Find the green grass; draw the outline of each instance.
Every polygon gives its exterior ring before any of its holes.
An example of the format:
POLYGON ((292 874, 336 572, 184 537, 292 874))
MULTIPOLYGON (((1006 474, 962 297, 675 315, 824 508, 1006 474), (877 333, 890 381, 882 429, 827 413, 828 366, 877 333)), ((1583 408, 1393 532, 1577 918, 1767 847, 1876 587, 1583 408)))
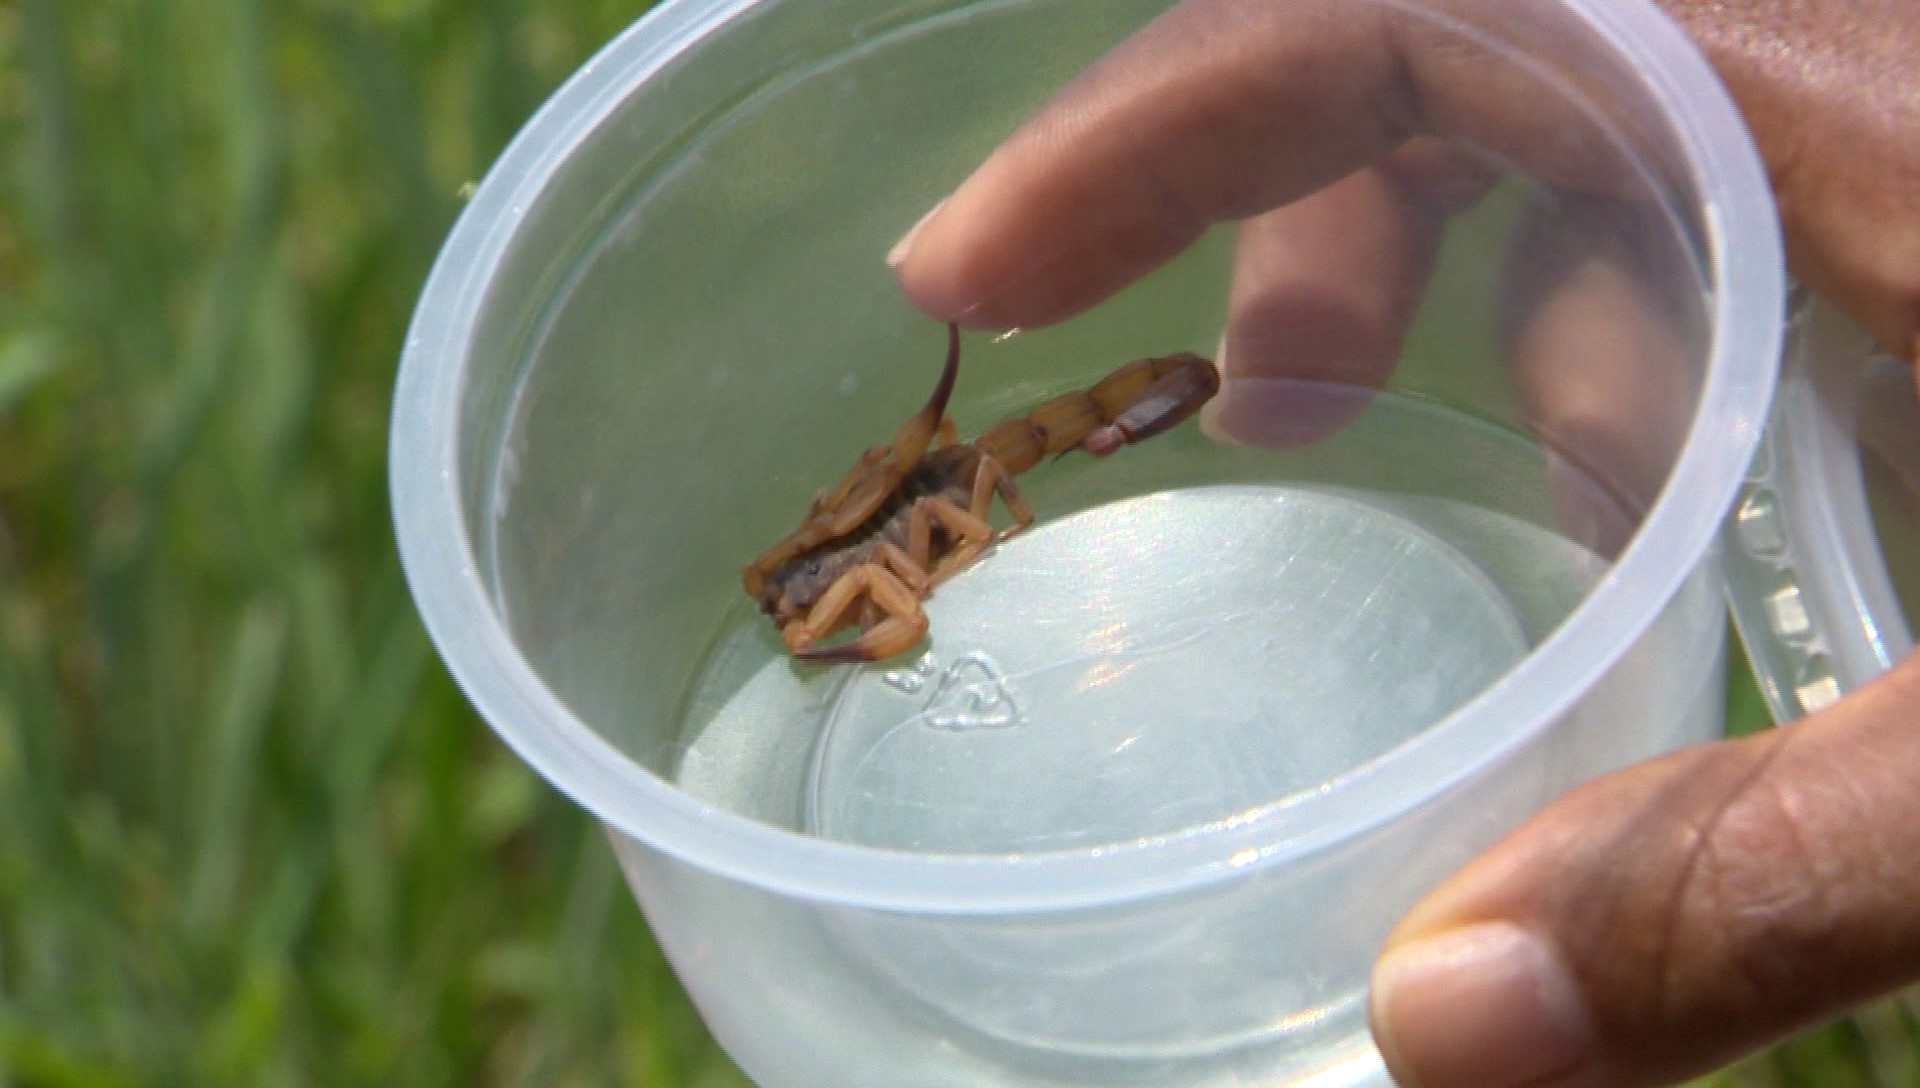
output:
POLYGON ((394 365, 413 298, 467 184, 564 74, 638 13, 635 4, 521 2, 88 2, 20 0, 0 16, 0 706, 0 1085, 735 1085, 743 1083, 709 1042, 643 928, 593 824, 526 773, 473 718, 430 653, 399 577, 386 501, 383 440, 394 365))
MULTIPOLYGON (((459 197, 540 99, 643 4, 522 0, 17 0, 0 8, 0 829, 0 1088, 111 1088, 123 1085, 623 1085, 632 1088, 714 1088, 745 1083, 710 1043, 645 931, 593 824, 524 771, 473 717, 432 657, 402 586, 390 534, 382 453, 393 367, 412 301, 459 197)), ((1889 1006, 1747 1066, 1727 1084, 1915 1084, 1912 1011, 1889 1006)))

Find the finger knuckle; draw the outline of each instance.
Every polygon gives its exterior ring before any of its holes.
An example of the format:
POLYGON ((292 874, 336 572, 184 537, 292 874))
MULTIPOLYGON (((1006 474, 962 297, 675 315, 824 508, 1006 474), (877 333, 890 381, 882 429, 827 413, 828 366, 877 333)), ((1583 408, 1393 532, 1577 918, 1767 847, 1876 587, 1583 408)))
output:
POLYGON ((1825 996, 1818 986, 1821 970, 1842 938, 1838 924, 1851 874, 1822 845, 1820 829, 1809 826, 1809 805, 1774 767, 1783 737, 1773 734, 1760 743, 1718 746, 1676 760, 1662 784, 1631 799, 1636 810, 1583 882, 1566 892, 1578 928, 1592 936, 1581 965, 1606 1021, 1623 1037, 1662 1038, 1755 1017, 1771 1020, 1818 1006, 1825 996))
POLYGON ((1702 834, 1676 891, 1674 942, 1699 953, 1674 956, 1668 989, 1672 999, 1714 1007, 1727 1014, 1761 1010, 1781 1011, 1818 1001, 1819 967, 1831 959, 1840 927, 1836 925, 1847 874, 1840 871, 1806 822, 1794 789, 1764 772, 1740 786, 1702 834))

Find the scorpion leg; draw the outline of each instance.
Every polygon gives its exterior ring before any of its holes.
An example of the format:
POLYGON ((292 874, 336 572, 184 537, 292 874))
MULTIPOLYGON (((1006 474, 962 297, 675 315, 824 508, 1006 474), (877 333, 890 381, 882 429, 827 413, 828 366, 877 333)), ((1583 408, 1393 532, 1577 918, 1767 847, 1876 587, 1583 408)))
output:
POLYGON ((933 561, 931 537, 932 523, 926 500, 923 498, 915 501, 909 511, 905 551, 911 560, 925 570, 930 570, 933 561))
POLYGON ((909 509, 905 555, 922 570, 930 572, 928 585, 937 584, 957 569, 934 554, 932 532, 936 524, 961 541, 991 535, 991 526, 971 517, 966 510, 939 496, 922 496, 909 509))
POLYGON ((923 637, 929 625, 916 595, 903 584, 897 576, 879 563, 867 563, 849 570, 837 580, 806 617, 789 625, 783 633, 787 644, 797 658, 811 662, 842 662, 875 661, 907 650, 923 637), (885 617, 856 639, 840 645, 818 649, 810 648, 812 641, 845 625, 844 614, 853 606, 864 603, 875 605, 885 617))
POLYGON ((986 519, 944 497, 935 495, 924 497, 916 503, 915 516, 925 518, 928 523, 936 523, 955 538, 955 544, 949 553, 935 564, 931 572, 932 582, 937 585, 971 564, 995 537, 994 529, 986 519))
POLYGON ((873 554, 876 560, 894 574, 905 587, 922 596, 930 586, 930 578, 923 560, 887 541, 882 540, 875 546, 873 554))
MULTIPOLYGON (((916 598, 924 597, 931 585, 930 577, 923 564, 889 541, 881 540, 874 547, 871 560, 893 574, 916 598)), ((859 625, 863 633, 885 621, 887 614, 870 593, 861 608, 859 625)))
POLYGON ((1015 524, 1000 532, 998 538, 1004 540, 1031 525, 1035 514, 1013 482, 1011 474, 992 456, 986 456, 981 459, 974 479, 969 511, 984 522, 990 511, 992 495, 997 492, 1015 519, 1015 524))
POLYGON ((932 567, 932 583, 938 584, 971 564, 990 543, 1007 538, 1032 523, 1033 512, 1013 483, 1010 474, 990 455, 980 461, 971 490, 969 507, 964 508, 944 496, 927 496, 916 502, 909 520, 909 552, 917 557, 930 553, 931 526, 937 523, 955 538, 954 548, 932 567), (997 491, 1016 519, 1016 524, 997 534, 988 520, 992 498, 997 491))

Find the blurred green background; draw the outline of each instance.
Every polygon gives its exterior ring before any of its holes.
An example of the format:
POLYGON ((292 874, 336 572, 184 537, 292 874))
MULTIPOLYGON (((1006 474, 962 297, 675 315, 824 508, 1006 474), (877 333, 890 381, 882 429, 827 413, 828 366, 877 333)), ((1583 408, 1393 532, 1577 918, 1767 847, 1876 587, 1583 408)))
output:
MULTIPOLYGON (((473 717, 432 656, 401 583, 387 512, 383 440, 395 360, 415 293, 467 187, 546 94, 646 4, 611 0, 4 0, 0 24, 0 1086, 506 1085, 710 1088, 746 1083, 710 1042, 639 920, 594 824, 525 771, 473 717)), ((1920 1085, 1915 1003, 1890 1002, 1715 1078, 1726 1085, 1920 1085)), ((1735 720, 1752 727, 1763 714, 1750 684, 1730 682, 1735 720)))

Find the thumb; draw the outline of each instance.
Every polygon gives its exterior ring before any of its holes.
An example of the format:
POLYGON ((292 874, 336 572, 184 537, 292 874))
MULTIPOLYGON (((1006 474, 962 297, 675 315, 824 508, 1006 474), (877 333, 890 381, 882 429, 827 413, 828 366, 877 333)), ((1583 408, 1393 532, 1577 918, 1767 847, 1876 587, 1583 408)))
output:
POLYGON ((1717 1068, 1734 1058, 1920 976, 1920 659, 1918 653, 1838 705, 1781 730, 1678 752, 1599 779, 1563 797, 1429 895, 1396 928, 1374 970, 1370 1012, 1376 1039, 1396 1080, 1408 1088, 1619 1088, 1670 1083, 1717 1068))

